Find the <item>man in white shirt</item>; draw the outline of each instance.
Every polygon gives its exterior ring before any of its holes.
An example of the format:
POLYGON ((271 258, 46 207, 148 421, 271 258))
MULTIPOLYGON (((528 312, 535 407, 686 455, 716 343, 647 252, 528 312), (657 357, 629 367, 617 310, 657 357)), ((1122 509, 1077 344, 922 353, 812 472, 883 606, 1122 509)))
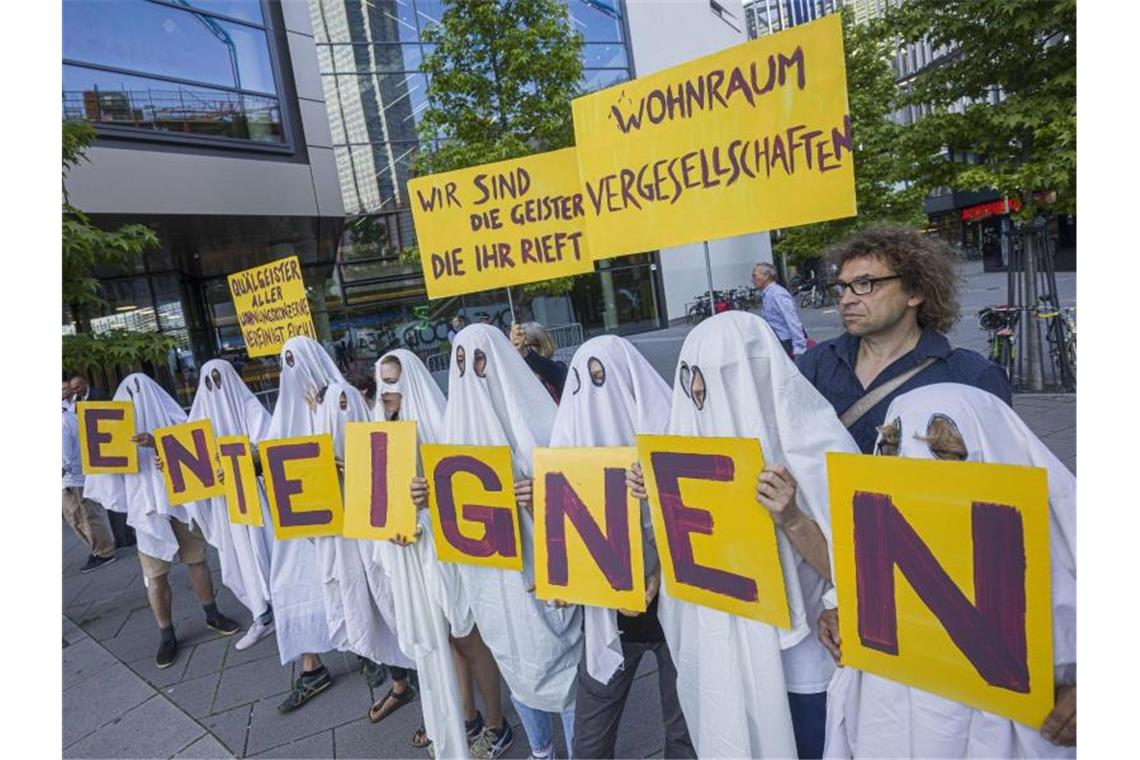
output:
POLYGON ((91 553, 86 563, 81 568, 80 573, 88 573, 115 560, 115 550, 114 541, 106 520, 103 507, 93 500, 83 498, 84 477, 81 465, 78 420, 65 394, 62 409, 63 418, 62 437, 62 502, 64 518, 84 543, 89 546, 91 553))

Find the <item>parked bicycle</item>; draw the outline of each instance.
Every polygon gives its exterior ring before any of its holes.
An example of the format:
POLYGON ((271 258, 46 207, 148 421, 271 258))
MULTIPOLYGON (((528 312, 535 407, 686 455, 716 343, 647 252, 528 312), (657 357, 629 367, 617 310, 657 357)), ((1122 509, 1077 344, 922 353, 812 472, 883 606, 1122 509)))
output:
POLYGON ((1016 362, 1017 327, 1022 309, 1017 306, 996 305, 983 308, 978 313, 980 328, 989 332, 989 359, 1003 368, 1012 385, 1014 378, 1014 369, 1016 362))
POLYGON ((1076 338, 1075 307, 1058 308, 1055 304, 1051 295, 1040 296, 1035 312, 1037 318, 1048 321, 1046 336, 1054 366, 1057 370, 1059 382, 1065 392, 1076 392, 1076 338))
POLYGON ((792 294, 800 297, 799 304, 801 308, 820 308, 835 305, 836 301, 836 295, 833 288, 821 280, 817 279, 802 283, 797 290, 792 294))
POLYGON ((721 313, 736 308, 734 299, 730 291, 714 290, 715 308, 710 307, 708 292, 698 295, 696 301, 688 306, 686 312, 688 324, 696 324, 715 313, 721 313))

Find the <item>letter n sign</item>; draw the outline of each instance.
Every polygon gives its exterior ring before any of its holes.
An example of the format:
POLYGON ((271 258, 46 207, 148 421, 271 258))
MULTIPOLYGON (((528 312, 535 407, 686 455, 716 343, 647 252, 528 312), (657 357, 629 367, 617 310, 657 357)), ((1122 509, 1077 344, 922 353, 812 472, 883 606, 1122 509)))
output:
POLYGON ((171 505, 178 505, 224 495, 225 487, 216 475, 220 464, 212 424, 209 419, 203 419, 158 429, 153 432, 157 450, 163 462, 163 476, 167 496, 171 505))
POLYGON ((640 504, 630 497, 625 481, 626 470, 637 458, 637 448, 547 448, 534 450, 534 531, 536 596, 540 599, 640 611, 645 611, 645 585, 640 504))
POLYGON ((789 629, 790 618, 774 523, 755 497, 756 482, 764 464, 758 439, 638 435, 639 458, 645 478, 658 552, 661 559, 665 588, 672 597, 789 629))
POLYGON ((1003 465, 828 453, 828 471, 843 663, 1036 727, 1042 723, 1053 703, 1052 639, 1047 477, 1045 469, 1003 465))

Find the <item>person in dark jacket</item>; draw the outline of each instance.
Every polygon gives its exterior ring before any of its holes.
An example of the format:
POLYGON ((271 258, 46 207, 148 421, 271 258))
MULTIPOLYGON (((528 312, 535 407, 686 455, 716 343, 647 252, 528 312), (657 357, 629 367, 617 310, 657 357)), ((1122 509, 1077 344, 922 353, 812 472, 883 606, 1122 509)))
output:
POLYGON ((555 345, 548 331, 540 323, 533 322, 512 323, 511 336, 512 344, 519 350, 527 364, 544 385, 556 403, 560 401, 568 369, 564 362, 554 360, 555 345))

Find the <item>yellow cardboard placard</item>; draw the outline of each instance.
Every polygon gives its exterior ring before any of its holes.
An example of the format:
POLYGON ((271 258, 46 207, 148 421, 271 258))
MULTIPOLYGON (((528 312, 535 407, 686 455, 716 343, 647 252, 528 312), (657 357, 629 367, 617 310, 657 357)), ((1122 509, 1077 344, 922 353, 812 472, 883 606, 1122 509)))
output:
POLYGON ((399 535, 413 541, 416 528, 416 506, 411 502, 410 483, 416 472, 416 423, 412 421, 385 421, 381 422, 347 422, 345 433, 345 500, 344 537, 385 541, 399 535))
POLYGON ((764 464, 758 439, 738 438, 638 435, 637 441, 665 583, 670 596, 788 629, 791 624, 774 523, 766 509, 756 501, 756 483, 764 464))
POLYGON ((339 478, 336 466, 332 436, 327 434, 263 441, 259 445, 268 505, 278 540, 323 536, 336 536, 342 534, 344 514, 339 478))
POLYGON ((428 296, 432 299, 557 278, 594 270, 585 238, 584 208, 574 148, 568 148, 412 179, 408 185, 428 296))
POLYGON ((424 444, 420 450, 425 476, 429 485, 429 506, 431 510, 433 537, 439 559, 443 561, 521 571, 523 566, 522 549, 514 490, 510 448, 506 446, 463 446, 424 444))
POLYGON ((571 103, 591 254, 597 259, 855 215, 856 211, 851 137, 841 23, 838 13, 578 98, 571 103))
POLYGON ((218 437, 216 441, 223 474, 225 494, 229 519, 231 523, 262 527, 264 523, 256 479, 256 475, 251 443, 249 437, 244 435, 218 437))
POLYGON ((1054 702, 1047 474, 1043 469, 995 464, 829 453, 827 459, 843 664, 886 677, 1039 728, 1054 702))
POLYGON ((238 323, 250 357, 277 355, 289 338, 299 335, 317 339, 305 290, 299 258, 296 255, 229 275, 228 282, 238 323))
POLYGON ((153 433, 156 447, 163 464, 162 473, 168 499, 172 506, 224 495, 225 487, 217 478, 218 454, 212 424, 209 419, 203 419, 157 429, 153 433))
POLYGON ((82 472, 86 474, 117 474, 134 473, 138 471, 138 454, 137 445, 129 440, 136 434, 135 429, 133 404, 128 401, 84 401, 77 404, 82 472))
POLYGON ((644 612, 646 608, 644 565, 639 501, 631 497, 625 483, 626 468, 638 458, 636 447, 601 447, 597 448, 543 448, 534 450, 534 561, 537 598, 644 612))

